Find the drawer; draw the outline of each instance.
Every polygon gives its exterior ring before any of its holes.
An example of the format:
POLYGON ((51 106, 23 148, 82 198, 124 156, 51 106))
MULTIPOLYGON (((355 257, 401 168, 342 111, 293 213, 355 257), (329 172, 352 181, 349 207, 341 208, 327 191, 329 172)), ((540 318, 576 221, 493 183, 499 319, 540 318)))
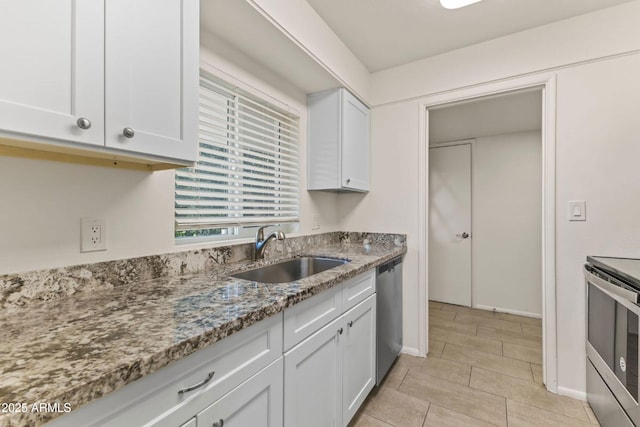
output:
POLYGON ((175 426, 180 425, 281 356, 283 351, 282 332, 282 314, 279 313, 175 362, 118 390, 90 403, 67 415, 54 420, 51 426, 118 426, 127 425, 150 426, 175 426), (204 382, 203 385, 190 391, 178 392, 204 382), (205 381, 212 372, 210 380, 205 381))
POLYGON ((375 269, 373 269, 348 280, 343 283, 343 311, 346 311, 363 301, 371 295, 376 292, 375 281, 375 269))
POLYGON ((622 427, 626 426, 630 427, 634 426, 623 409, 618 402, 606 384, 592 364, 587 358, 587 395, 588 401, 592 408, 594 413, 602 426, 611 426, 622 427))
POLYGON ((342 302, 342 285, 337 285, 285 310, 284 315, 284 350, 288 350, 334 319, 341 315, 343 311, 342 302))
POLYGON ((197 425, 209 427, 275 427, 283 425, 283 359, 281 358, 218 400, 203 411, 197 414, 197 425))

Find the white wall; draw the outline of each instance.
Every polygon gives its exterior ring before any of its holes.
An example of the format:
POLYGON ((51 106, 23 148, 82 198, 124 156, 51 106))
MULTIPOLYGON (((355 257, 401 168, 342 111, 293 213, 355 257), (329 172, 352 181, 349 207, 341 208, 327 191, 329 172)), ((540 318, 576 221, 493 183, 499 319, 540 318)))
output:
POLYGON ((449 54, 372 74, 372 96, 375 106, 372 117, 372 190, 366 197, 350 196, 340 200, 341 225, 344 230, 377 229, 408 233, 409 251, 405 264, 405 345, 418 348, 418 233, 418 157, 420 144, 419 113, 421 97, 469 86, 502 80, 555 67, 552 71, 557 74, 557 177, 556 194, 557 212, 556 247, 558 379, 559 390, 573 394, 585 391, 584 308, 584 290, 581 267, 587 254, 640 256, 640 224, 636 216, 640 208, 640 169, 636 166, 640 147, 636 137, 640 134, 640 88, 637 77, 640 73, 640 0, 551 25, 469 47, 449 54), (566 202, 574 199, 587 199, 587 222, 566 222, 566 202), (625 52, 630 54, 594 62, 589 60, 625 52))
POLYGON ((604 255, 640 258, 640 222, 637 217, 640 210, 640 169, 637 162, 640 157, 640 120, 640 86, 637 79, 640 74, 640 55, 636 55, 565 70, 558 74, 557 125, 557 179, 556 192, 557 210, 556 217, 557 285, 559 373, 559 385, 573 389, 584 390, 584 372, 585 368, 584 349, 585 335, 584 282, 581 269, 587 255, 604 255), (587 200, 587 222, 567 222, 567 202, 571 200, 587 200))
POLYGON ((640 18, 640 0, 636 0, 612 7, 492 40, 372 74, 371 81, 371 104, 377 105, 409 99, 486 82, 498 80, 583 62, 598 58, 640 50, 639 26, 640 18))
MULTIPOLYGON (((164 171, 151 173, 17 158, 0 157, 0 228, 2 235, 0 242, 0 274, 25 271, 192 249, 194 245, 175 245, 173 235, 174 171, 164 171), (80 253, 80 221, 81 217, 102 217, 108 220, 108 248, 107 252, 80 253)), ((338 230, 337 195, 329 193, 307 193, 306 189, 306 95, 248 58, 242 56, 219 41, 204 35, 201 40, 210 48, 202 50, 201 59, 248 84, 257 91, 272 96, 299 111, 301 118, 300 122, 301 220, 297 235, 338 230), (314 215, 319 215, 320 230, 311 230, 314 215)))
POLYGON ((419 213, 418 190, 419 156, 415 137, 419 124, 419 111, 416 105, 406 103, 373 108, 371 122, 370 192, 366 194, 351 194, 345 193, 339 195, 339 215, 341 229, 348 231, 371 231, 407 234, 408 251, 404 259, 403 270, 403 342, 408 351, 418 354, 418 324, 419 314, 418 275, 419 243, 417 230, 419 213))
POLYGON ((473 305, 479 307, 496 309, 520 314, 541 316, 542 312, 542 148, 540 131, 533 131, 477 138, 472 151, 472 269, 474 289, 473 305))

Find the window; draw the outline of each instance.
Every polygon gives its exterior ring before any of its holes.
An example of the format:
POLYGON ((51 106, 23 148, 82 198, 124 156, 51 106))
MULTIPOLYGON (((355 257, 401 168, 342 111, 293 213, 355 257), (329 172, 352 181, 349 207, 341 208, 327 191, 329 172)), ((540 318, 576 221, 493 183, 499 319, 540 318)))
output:
POLYGON ((200 85, 199 141, 199 152, 197 162, 194 167, 176 170, 175 193, 175 204, 176 238, 183 238, 207 236, 242 236, 245 227, 259 225, 293 223, 299 221, 298 117, 225 82, 201 70, 200 85))

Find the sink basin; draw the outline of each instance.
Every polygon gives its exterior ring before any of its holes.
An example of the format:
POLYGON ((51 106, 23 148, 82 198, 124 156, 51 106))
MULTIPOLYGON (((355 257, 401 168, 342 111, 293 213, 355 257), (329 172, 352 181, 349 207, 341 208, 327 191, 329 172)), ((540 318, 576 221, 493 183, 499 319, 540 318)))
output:
POLYGON ((314 275, 332 268, 348 263, 350 261, 337 259, 317 257, 300 257, 292 260, 234 274, 230 275, 232 277, 252 281, 267 283, 284 283, 291 282, 314 275))

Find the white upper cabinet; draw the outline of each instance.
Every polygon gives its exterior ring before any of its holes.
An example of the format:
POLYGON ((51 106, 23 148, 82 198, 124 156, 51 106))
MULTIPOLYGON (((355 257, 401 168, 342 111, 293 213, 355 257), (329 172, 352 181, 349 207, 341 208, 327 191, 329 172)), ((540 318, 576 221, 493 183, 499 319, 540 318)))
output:
POLYGON ((104 99, 103 92, 104 70, 104 22, 103 18, 104 2, 99 0, 92 1, 0 0, 0 53, 2 60, 0 71, 0 122, 1 136, 12 138, 24 136, 39 139, 55 139, 87 144, 104 145, 104 99))
POLYGON ((308 190, 329 190, 365 192, 369 190, 369 150, 370 128, 370 111, 366 106, 345 89, 341 88, 308 95, 309 119, 308 168, 308 190))
POLYGON ((4 61, 0 71, 0 137, 8 138, 1 142, 16 147, 78 154, 90 157, 117 155, 127 159, 149 160, 153 163, 188 164, 196 159, 197 149, 199 59, 199 0, 20 0, 0 0, 0 52, 4 61))
POLYGON ((173 158, 195 160, 197 152, 197 145, 192 142, 197 139, 198 89, 198 55, 199 43, 198 2, 193 0, 106 0, 105 39, 106 146, 119 149, 173 158))

